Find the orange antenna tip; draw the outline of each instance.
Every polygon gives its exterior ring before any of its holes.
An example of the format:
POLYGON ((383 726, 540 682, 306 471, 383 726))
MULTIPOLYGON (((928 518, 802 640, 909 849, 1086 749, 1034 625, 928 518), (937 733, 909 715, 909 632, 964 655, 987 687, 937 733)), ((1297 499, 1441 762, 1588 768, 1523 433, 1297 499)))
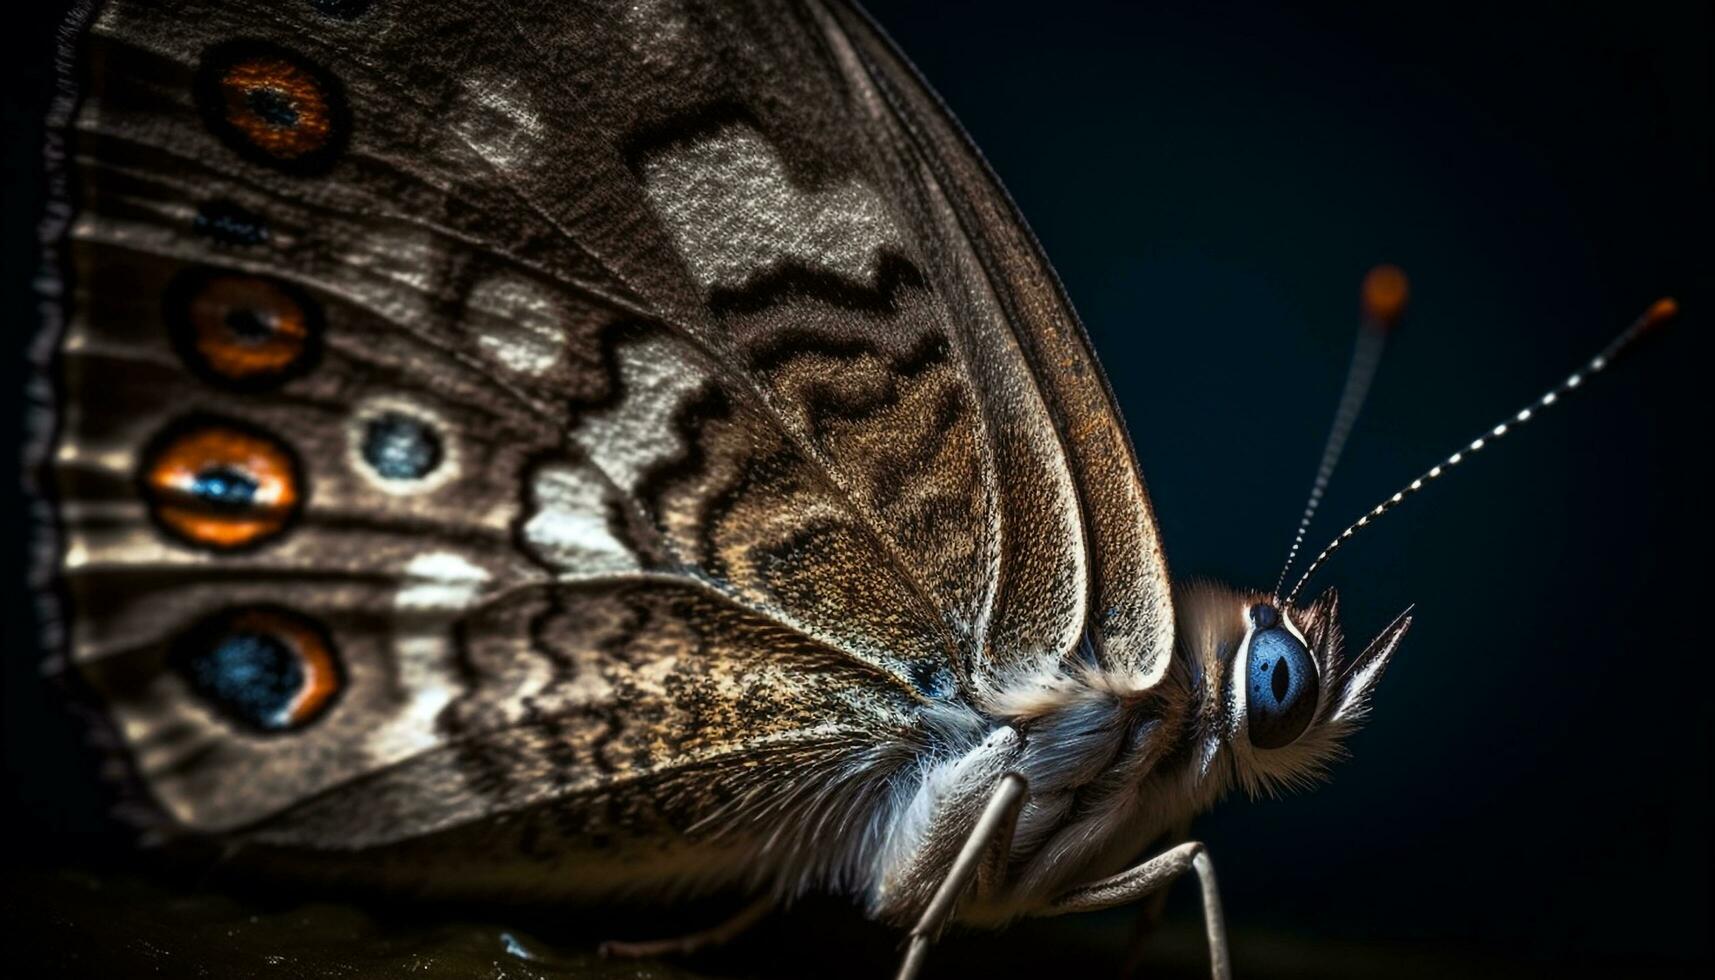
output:
POLYGON ((1677 316, 1679 312, 1677 301, 1670 297, 1663 297, 1655 302, 1645 313, 1643 319, 1642 329, 1649 329, 1660 326, 1677 316))
POLYGON ((1397 323, 1403 311, 1409 295, 1409 283, 1403 271, 1396 266, 1384 264, 1371 269, 1364 279, 1361 292, 1363 313, 1366 323, 1384 331, 1391 330, 1397 323))

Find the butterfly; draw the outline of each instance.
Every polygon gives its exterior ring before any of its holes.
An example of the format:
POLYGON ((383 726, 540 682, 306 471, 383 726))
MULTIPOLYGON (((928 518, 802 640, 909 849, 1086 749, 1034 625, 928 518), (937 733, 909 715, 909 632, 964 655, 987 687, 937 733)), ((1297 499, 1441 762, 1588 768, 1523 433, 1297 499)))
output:
MULTIPOLYGON (((1086 334, 1025 223, 957 123, 872 21, 840 1, 407 3, 384 0, 108 0, 74 14, 57 143, 52 335, 43 352, 52 418, 41 458, 52 493, 51 581, 63 608, 66 669, 97 699, 162 838, 215 839, 258 867, 418 892, 563 901, 727 891, 754 897, 733 927, 811 890, 846 893, 911 936, 900 976, 912 977, 949 920, 985 924, 1127 904, 1188 873, 1200 879, 1213 974, 1230 970, 1212 860, 1185 825, 1233 787, 1259 791, 1315 778, 1353 728, 1412 621, 1407 613, 1347 657, 1333 591, 1299 602, 1307 578, 1356 530, 1563 396, 1672 312, 1660 305, 1566 383, 1395 494, 1323 550, 1293 588, 1245 589, 1171 580, 1136 454, 1086 334)), ((1373 348, 1403 304, 1404 280, 1383 272, 1367 288, 1373 348)), ((620 954, 671 951, 706 937, 613 946, 620 954)))

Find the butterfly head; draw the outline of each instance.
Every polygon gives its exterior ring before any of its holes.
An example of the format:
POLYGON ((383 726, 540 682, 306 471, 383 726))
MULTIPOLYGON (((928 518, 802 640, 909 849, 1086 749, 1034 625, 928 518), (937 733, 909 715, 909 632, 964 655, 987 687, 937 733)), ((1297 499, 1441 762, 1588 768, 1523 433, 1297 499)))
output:
POLYGON ((1186 681, 1199 708, 1197 762, 1200 779, 1223 772, 1253 793, 1305 783, 1320 775, 1365 711, 1370 694, 1410 624, 1410 614, 1402 614, 1349 662, 1343 656, 1338 595, 1331 589, 1306 606, 1284 606, 1264 594, 1194 582, 1179 590, 1178 616, 1186 681))
POLYGON ((1363 319, 1347 378, 1298 529, 1272 593, 1246 593, 1214 586, 1192 586, 1176 602, 1187 686, 1202 711, 1198 777, 1206 780, 1224 758, 1238 782, 1253 792, 1303 782, 1319 774, 1338 749, 1340 740, 1365 711, 1370 693, 1411 622, 1408 609, 1348 663, 1342 663, 1337 599, 1331 589, 1305 607, 1296 604, 1301 591, 1337 550, 1407 498, 1445 476, 1466 459, 1524 425, 1580 387, 1585 380, 1677 315, 1674 300, 1660 299, 1582 367, 1529 405, 1468 443, 1382 501, 1337 535, 1308 565, 1289 590, 1284 586, 1374 377, 1384 345, 1398 324, 1408 291, 1400 270, 1384 265, 1369 273, 1362 292, 1363 319))

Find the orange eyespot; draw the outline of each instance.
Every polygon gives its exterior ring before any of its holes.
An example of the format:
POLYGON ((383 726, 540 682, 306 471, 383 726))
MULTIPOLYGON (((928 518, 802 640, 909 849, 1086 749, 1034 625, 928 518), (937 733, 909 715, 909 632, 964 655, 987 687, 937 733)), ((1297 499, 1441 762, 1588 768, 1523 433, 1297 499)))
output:
POLYGON ((342 150, 350 126, 341 88, 335 79, 302 56, 277 45, 252 39, 219 44, 204 54, 197 76, 197 98, 208 125, 238 153, 252 160, 289 171, 318 172, 327 169, 342 150))
POLYGON ((192 690, 228 719, 266 734, 302 728, 322 715, 344 687, 344 671, 330 637, 317 622, 298 612, 271 604, 230 609, 206 618, 182 636, 173 647, 173 663, 192 690))
POLYGON ((221 387, 242 390, 273 388, 308 371, 319 358, 322 329, 320 310, 308 296, 285 283, 257 276, 197 269, 182 274, 167 290, 167 323, 176 349, 189 367, 206 380, 221 387))
POLYGON ((163 529, 184 543, 217 551, 232 551, 260 545, 278 536, 299 512, 304 494, 301 473, 295 457, 283 443, 253 427, 232 420, 200 417, 177 424, 155 440, 145 457, 140 482, 152 516, 163 529))

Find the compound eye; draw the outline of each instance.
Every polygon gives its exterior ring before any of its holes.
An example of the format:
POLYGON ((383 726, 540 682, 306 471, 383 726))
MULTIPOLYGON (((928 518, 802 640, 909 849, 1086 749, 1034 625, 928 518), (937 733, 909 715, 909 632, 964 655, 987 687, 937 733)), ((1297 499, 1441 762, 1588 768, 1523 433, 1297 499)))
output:
POLYGON ((1258 629, 1252 634, 1246 667, 1248 735, 1253 746, 1265 749, 1281 748, 1294 742, 1307 728, 1316 707, 1319 691, 1318 667, 1304 644, 1283 626, 1258 629))

